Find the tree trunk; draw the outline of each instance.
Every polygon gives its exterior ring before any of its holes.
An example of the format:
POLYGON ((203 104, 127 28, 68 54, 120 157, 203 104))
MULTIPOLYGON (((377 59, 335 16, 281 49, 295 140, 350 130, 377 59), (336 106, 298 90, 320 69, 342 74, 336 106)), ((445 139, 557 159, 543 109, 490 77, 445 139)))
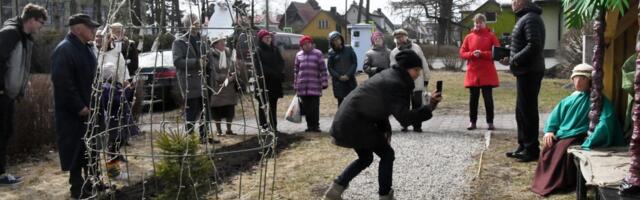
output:
POLYGON ((596 34, 596 44, 594 48, 593 67, 594 69, 592 79, 591 104, 591 109, 589 113, 590 121, 589 132, 593 132, 597 124, 598 124, 602 108, 603 68, 604 52, 605 48, 604 43, 604 30, 606 26, 605 18, 605 11, 601 9, 598 12, 596 21, 594 25, 594 30, 596 34))
POLYGON ((101 23, 101 24, 103 23, 102 16, 102 11, 101 13, 102 8, 101 3, 102 5, 101 0, 94 0, 93 7, 93 14, 97 22, 101 23))
POLYGON ((363 3, 363 0, 359 0, 358 9, 357 15, 357 19, 356 24, 360 23, 361 21, 361 17, 362 13, 361 13, 363 6, 362 7, 363 3))
POLYGON ((132 24, 136 26, 141 26, 144 18, 142 10, 143 9, 142 7, 141 0, 133 0, 131 1, 132 9, 131 13, 132 17, 132 24))
POLYGON ((367 24, 370 20, 371 22, 370 13, 370 0, 366 0, 366 11, 365 9, 366 22, 367 24))
POLYGON ((438 31, 436 40, 438 45, 444 45, 449 43, 450 33, 450 19, 451 21, 453 10, 452 12, 453 5, 453 1, 451 0, 439 0, 439 4, 440 8, 438 14, 438 20, 437 18, 438 26, 438 31))
MULTIPOLYGON (((636 39, 636 50, 639 56, 636 61, 635 78, 634 83, 635 95, 634 93, 633 113, 632 117, 633 123, 633 133, 631 137, 630 146, 629 150, 631 157, 629 171, 629 175, 625 179, 626 182, 635 185, 640 185, 640 63, 640 31, 638 31, 636 39)), ((638 17, 639 26, 640 24, 640 14, 638 17)), ((640 5, 638 5, 638 9, 640 9, 640 5)))
POLYGON ((73 15, 77 13, 78 13, 77 4, 76 0, 71 0, 70 3, 70 11, 71 15, 73 15))
POLYGON ((175 32, 174 28, 175 28, 178 26, 182 27, 182 25, 180 21, 181 16, 179 4, 179 0, 172 0, 172 17, 173 15, 171 22, 173 32, 175 32))

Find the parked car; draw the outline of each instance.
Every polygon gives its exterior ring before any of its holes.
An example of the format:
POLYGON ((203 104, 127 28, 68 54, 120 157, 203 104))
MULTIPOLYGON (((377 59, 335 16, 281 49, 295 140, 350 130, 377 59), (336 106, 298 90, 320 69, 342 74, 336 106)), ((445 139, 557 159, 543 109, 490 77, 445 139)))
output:
POLYGON ((160 104, 164 108, 172 108, 179 105, 183 102, 177 83, 176 72, 173 62, 172 51, 168 50, 163 51, 153 52, 147 52, 139 54, 139 68, 138 81, 142 81, 145 94, 143 101, 143 105, 148 106, 160 104))

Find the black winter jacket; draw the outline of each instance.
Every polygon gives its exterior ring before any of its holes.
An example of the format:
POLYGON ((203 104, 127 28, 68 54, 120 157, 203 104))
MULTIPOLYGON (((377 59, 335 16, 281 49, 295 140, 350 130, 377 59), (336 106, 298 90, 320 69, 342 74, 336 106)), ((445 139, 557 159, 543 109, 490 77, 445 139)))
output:
POLYGON ((18 17, 14 17, 5 21, 3 26, 0 30, 0 93, 8 96, 13 99, 21 97, 24 93, 29 77, 31 65, 31 58, 33 50, 33 39, 31 35, 24 32, 23 29, 22 19, 18 17))
MULTIPOLYGON (((256 51, 254 58, 257 58, 254 65, 257 70, 256 72, 260 75, 264 75, 264 79, 266 87, 269 93, 269 97, 275 98, 279 98, 283 97, 282 83, 284 80, 284 61, 279 49, 273 46, 269 45, 259 41, 259 45, 256 51)), ((262 81, 259 81, 258 84, 260 88, 264 89, 262 81)))
POLYGON ((432 117, 432 109, 428 106, 423 106, 414 110, 409 110, 409 100, 413 90, 414 82, 405 69, 394 67, 389 70, 385 70, 369 79, 346 96, 335 116, 330 131, 336 145, 349 148, 362 149, 372 149, 385 144, 386 142, 385 134, 390 134, 391 128, 389 121, 389 116, 392 115, 404 126, 425 121, 432 117))
POLYGON ((511 72, 516 76, 528 74, 528 73, 543 72, 545 68, 543 49, 544 51, 545 35, 545 30, 544 23, 541 17, 542 10, 531 2, 515 14, 519 18, 512 32, 510 67, 511 72))
POLYGON ((80 41, 75 35, 69 33, 57 46, 54 50, 52 56, 52 65, 51 78, 53 86, 55 114, 55 126, 57 137, 57 142, 62 170, 65 171, 84 164, 82 160, 85 158, 85 146, 83 142, 87 127, 85 123, 87 117, 81 117, 77 114, 85 107, 90 107, 91 103, 92 85, 94 81, 97 65, 97 60, 93 51, 93 47, 80 41))

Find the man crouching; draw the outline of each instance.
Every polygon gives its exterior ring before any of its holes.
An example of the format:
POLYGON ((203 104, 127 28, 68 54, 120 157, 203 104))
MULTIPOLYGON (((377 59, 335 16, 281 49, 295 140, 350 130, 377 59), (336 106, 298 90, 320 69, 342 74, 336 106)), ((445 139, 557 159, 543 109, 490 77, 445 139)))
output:
POLYGON ((345 98, 334 118, 330 132, 335 144, 342 147, 353 148, 358 155, 358 159, 352 162, 334 181, 325 194, 324 199, 331 200, 339 200, 351 180, 372 163, 374 152, 380 157, 379 172, 379 191, 380 199, 393 199, 392 182, 392 172, 394 157, 394 149, 390 146, 391 132, 391 127, 388 116, 392 115, 404 126, 422 122, 431 118, 433 111, 443 97, 435 91, 430 99, 430 104, 413 110, 409 110, 409 102, 414 86, 414 80, 421 74, 422 62, 418 55, 413 50, 403 50, 395 56, 397 63, 391 70, 385 70, 359 86, 345 98))

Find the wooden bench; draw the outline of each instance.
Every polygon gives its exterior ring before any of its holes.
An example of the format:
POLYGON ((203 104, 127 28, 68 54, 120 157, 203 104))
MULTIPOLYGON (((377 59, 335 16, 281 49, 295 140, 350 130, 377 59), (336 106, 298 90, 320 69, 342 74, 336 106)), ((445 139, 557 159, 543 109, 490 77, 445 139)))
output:
MULTIPOLYGON (((598 199, 623 199, 622 197, 614 198, 612 196, 617 196, 617 189, 621 181, 628 173, 630 158, 628 150, 628 147, 620 147, 596 149, 588 151, 586 150, 582 150, 580 146, 573 146, 568 149, 568 153, 573 159, 577 167, 577 174, 576 199, 581 200, 587 200, 587 191, 589 187, 598 187, 598 191, 596 195, 598 199)), ((638 198, 630 198, 634 199, 638 198)))

